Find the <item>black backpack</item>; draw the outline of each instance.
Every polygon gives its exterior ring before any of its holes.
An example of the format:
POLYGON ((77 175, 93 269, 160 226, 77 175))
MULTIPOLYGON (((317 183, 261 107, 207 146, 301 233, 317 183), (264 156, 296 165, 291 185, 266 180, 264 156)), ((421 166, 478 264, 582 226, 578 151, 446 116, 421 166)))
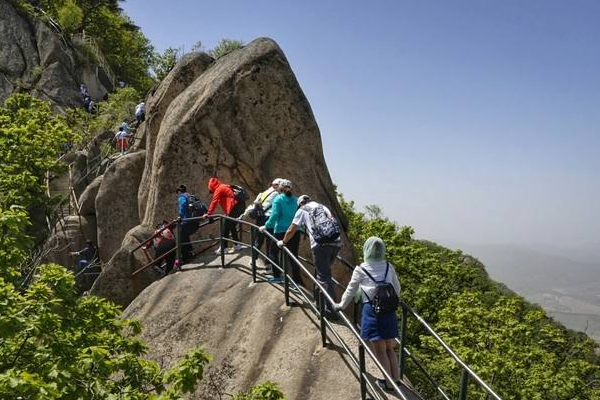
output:
POLYGON ((334 218, 328 215, 324 207, 320 204, 309 212, 312 222, 312 232, 310 232, 315 242, 322 244, 331 243, 337 240, 341 233, 340 227, 338 221, 334 218))
POLYGON ((399 299, 392 284, 386 281, 387 275, 389 268, 389 262, 386 265, 386 271, 382 281, 376 281, 368 271, 363 268, 363 270, 372 281, 376 283, 376 289, 374 297, 372 299, 365 293, 371 304, 371 306, 376 315, 382 315, 392 311, 395 311, 399 304, 399 299))
POLYGON ((188 217, 191 218, 198 217, 207 213, 207 205, 200 200, 194 195, 187 195, 188 217))
POLYGON ((248 194, 247 193, 241 186, 235 185, 229 185, 233 192, 234 196, 234 197, 237 202, 245 203, 249 198, 248 194))

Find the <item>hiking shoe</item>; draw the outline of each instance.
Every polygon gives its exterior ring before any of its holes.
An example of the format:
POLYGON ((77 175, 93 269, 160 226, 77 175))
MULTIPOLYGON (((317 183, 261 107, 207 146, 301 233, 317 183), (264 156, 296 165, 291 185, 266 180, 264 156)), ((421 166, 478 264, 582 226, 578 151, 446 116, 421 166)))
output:
POLYGON ((386 392, 393 392, 393 388, 388 387, 385 379, 376 379, 376 385, 381 389, 386 392))
POLYGON ((219 249, 216 249, 214 253, 218 255, 222 254, 221 253, 221 248, 217 248, 219 249))
POLYGON ((240 244, 235 244, 233 248, 233 252, 237 252, 240 251, 246 247, 240 244))
POLYGON ((268 278, 268 281, 274 283, 279 283, 284 282, 284 278, 282 277, 277 277, 273 276, 268 278))

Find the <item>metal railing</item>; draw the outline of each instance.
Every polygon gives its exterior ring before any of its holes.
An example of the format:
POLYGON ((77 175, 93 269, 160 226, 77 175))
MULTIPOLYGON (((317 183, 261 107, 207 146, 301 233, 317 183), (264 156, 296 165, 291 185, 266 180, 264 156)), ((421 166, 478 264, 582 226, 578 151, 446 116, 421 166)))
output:
MULTIPOLYGON (((305 264, 314 265, 309 260, 295 255, 285 246, 279 251, 279 260, 275 261, 254 245, 260 230, 258 226, 249 222, 222 215, 212 215, 210 220, 200 224, 199 229, 219 219, 221 236, 181 243, 181 222, 198 220, 202 218, 176 219, 137 246, 132 253, 145 246, 165 229, 177 226, 175 238, 176 244, 172 250, 149 262, 131 274, 134 276, 154 264, 161 261, 175 250, 177 254, 177 260, 181 260, 181 246, 211 242, 220 245, 220 266, 225 267, 225 249, 228 242, 245 246, 251 248, 251 270, 253 282, 258 282, 257 265, 256 261, 260 257, 282 272, 285 304, 290 306, 290 286, 296 289, 295 292, 318 317, 321 334, 322 346, 327 347, 328 333, 336 339, 358 372, 360 385, 361 399, 367 399, 367 394, 376 399, 383 399, 379 391, 370 380, 366 370, 366 356, 368 356, 379 371, 391 385, 394 394, 404 400, 410 400, 407 396, 385 369, 366 342, 362 339, 358 331, 359 315, 359 304, 355 304, 352 321, 342 312, 338 313, 340 319, 358 343, 356 354, 327 317, 325 302, 332 306, 335 302, 315 276, 316 272, 309 271, 305 264), (224 225, 227 220, 240 224, 250 229, 250 244, 223 237, 224 225), (312 281, 313 287, 312 299, 290 275, 288 259, 305 275, 312 281)), ((395 339, 400 349, 398 354, 400 380, 403 380, 406 372, 406 362, 409 358, 425 376, 437 392, 446 400, 451 399, 431 375, 416 356, 408 349, 406 338, 408 317, 414 317, 454 360, 462 370, 458 400, 467 400, 467 392, 469 379, 482 388, 487 394, 487 398, 502 400, 485 382, 462 361, 426 321, 407 304, 401 300, 402 316, 400 320, 400 338, 395 339)), ((270 241, 272 246, 276 246, 277 239, 268 232, 261 232, 270 241)), ((353 271, 354 266, 338 255, 337 260, 353 271)), ((333 278, 334 284, 345 290, 345 286, 333 278)))
POLYGON ((72 42, 81 45, 86 45, 92 52, 98 63, 98 65, 102 67, 114 88, 117 82, 116 77, 113 72, 108 62, 104 56, 101 50, 96 41, 93 37, 88 35, 84 31, 81 33, 72 34, 71 37, 72 42))

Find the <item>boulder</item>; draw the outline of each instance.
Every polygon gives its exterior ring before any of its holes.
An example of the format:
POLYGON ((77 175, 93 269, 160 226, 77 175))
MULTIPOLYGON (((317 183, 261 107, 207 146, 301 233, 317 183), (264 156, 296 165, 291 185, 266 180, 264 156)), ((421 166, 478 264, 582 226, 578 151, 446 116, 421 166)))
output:
POLYGON ((15 91, 28 92, 41 99, 50 101, 55 111, 64 111, 66 107, 82 106, 82 99, 78 90, 80 81, 86 84, 96 101, 106 94, 106 90, 96 73, 96 65, 83 54, 74 48, 63 35, 40 19, 31 16, 15 7, 7 0, 0 0, 0 61, 0 104, 15 91))
POLYGON ((91 240, 96 244, 96 221, 93 216, 87 217, 80 217, 71 215, 58 222, 52 231, 50 238, 46 241, 46 250, 48 253, 45 257, 45 262, 52 262, 71 268, 75 265, 77 261, 76 257, 70 256, 68 252, 78 251, 84 248, 86 240, 91 240))
POLYGON ((96 212, 95 207, 95 203, 98 192, 103 179, 103 174, 95 179, 90 183, 82 194, 79 199, 79 213, 84 216, 91 215, 95 215, 96 212))
POLYGON ((94 283, 90 291, 91 294, 107 298, 116 303, 125 306, 131 302, 142 290, 158 278, 151 268, 139 272, 133 276, 131 275, 143 266, 147 264, 151 259, 147 253, 142 249, 135 251, 136 247, 152 234, 152 229, 146 226, 138 225, 128 232, 123 240, 122 245, 110 260, 103 268, 101 273, 94 283))
POLYGON ((89 180, 87 169, 87 151, 75 151, 75 158, 71 164, 71 177, 73 188, 75 195, 79 198, 88 185, 89 180))
MULTIPOLYGON (((171 367, 191 348, 202 347, 212 358, 203 379, 189 400, 219 399, 219 393, 238 393, 267 380, 277 382, 287 399, 322 400, 340 400, 360 398, 360 385, 350 364, 335 345, 323 349, 318 324, 312 312, 302 306, 285 307, 281 287, 264 283, 253 284, 247 272, 249 257, 234 260, 226 269, 219 269, 219 264, 207 262, 198 264, 166 277, 153 284, 141 293, 125 310, 123 317, 140 321, 145 328, 141 338, 148 344, 149 358, 171 367)), ((340 325, 334 325, 337 332, 343 331, 340 325)), ((353 343, 346 335, 348 342, 353 343)))
MULTIPOLYGON (((149 96, 146 103, 146 121, 140 125, 136 133, 137 145, 144 142, 147 150, 146 166, 143 181, 147 181, 150 177, 155 142, 163 119, 169 105, 178 95, 198 78, 215 60, 207 54, 199 52, 192 52, 184 56, 170 72, 157 88, 149 96)), ((145 211, 146 200, 148 195, 148 186, 144 185, 140 187, 139 197, 140 211, 140 219, 145 211)))
POLYGON ((98 224, 98 244, 101 260, 105 261, 110 260, 120 247, 125 235, 130 229, 139 224, 137 192, 141 180, 144 164, 145 152, 141 151, 120 157, 110 165, 105 173, 96 197, 95 207, 98 224))

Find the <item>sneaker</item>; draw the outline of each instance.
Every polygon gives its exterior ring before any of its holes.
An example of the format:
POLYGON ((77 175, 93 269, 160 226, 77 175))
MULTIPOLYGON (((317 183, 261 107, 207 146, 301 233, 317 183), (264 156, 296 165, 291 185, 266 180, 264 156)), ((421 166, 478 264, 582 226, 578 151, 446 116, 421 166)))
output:
POLYGON ((376 379, 376 385, 381 389, 386 392, 393 392, 393 388, 388 387, 385 379, 376 379))
POLYGON ((277 283, 284 282, 284 278, 283 277, 279 277, 271 276, 273 277, 269 277, 268 280, 270 282, 277 283))
POLYGON ((235 244, 233 248, 233 251, 236 252, 240 251, 246 247, 240 244, 235 244))
POLYGON ((222 254, 221 253, 221 248, 217 248, 214 253, 218 255, 222 254))
POLYGON ((269 265, 265 267, 265 273, 268 274, 272 275, 273 273, 273 269, 271 265, 269 265))

